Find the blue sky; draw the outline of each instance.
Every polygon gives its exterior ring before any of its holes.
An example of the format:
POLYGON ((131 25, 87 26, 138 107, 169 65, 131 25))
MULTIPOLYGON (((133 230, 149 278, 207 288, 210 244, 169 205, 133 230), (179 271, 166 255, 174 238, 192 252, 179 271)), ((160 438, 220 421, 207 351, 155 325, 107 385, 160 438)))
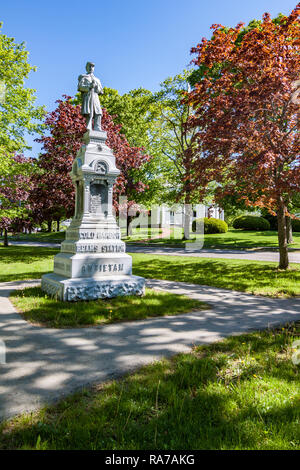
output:
MULTIPOLYGON (((254 0, 244 2, 240 0, 189 0, 185 2, 181 0, 98 0, 94 1, 72 0, 13 0, 9 1, 1 0, 0 20, 3 24, 2 32, 14 38, 18 42, 24 41, 30 53, 30 63, 37 66, 38 70, 30 75, 27 85, 36 89, 37 103, 46 105, 47 110, 54 109, 56 100, 63 94, 75 95, 78 75, 83 72, 86 61, 91 59, 96 64, 95 73, 101 80, 103 85, 117 89, 121 93, 140 87, 155 91, 166 77, 175 75, 188 66, 191 59, 190 48, 200 42, 202 37, 211 37, 210 25, 214 23, 233 26, 242 21, 247 23, 254 18, 260 18, 266 10, 274 16, 281 12, 287 15, 296 5, 298 0, 254 0)), ((29 138, 28 143, 33 146, 33 157, 40 147, 29 138)))

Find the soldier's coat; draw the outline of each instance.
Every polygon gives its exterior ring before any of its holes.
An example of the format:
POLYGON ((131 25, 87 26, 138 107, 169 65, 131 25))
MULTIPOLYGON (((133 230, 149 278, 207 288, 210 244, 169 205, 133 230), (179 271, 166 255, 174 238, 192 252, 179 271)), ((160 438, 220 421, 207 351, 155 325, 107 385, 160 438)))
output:
POLYGON ((81 91, 82 95, 82 102, 81 113, 84 115, 89 115, 91 114, 96 115, 102 115, 102 110, 101 108, 98 94, 102 92, 103 90, 100 80, 91 74, 83 74, 78 77, 78 91, 81 91), (93 90, 90 89, 90 85, 92 82, 93 79, 95 83, 93 90), (91 101, 93 104, 93 110, 91 105, 91 101))

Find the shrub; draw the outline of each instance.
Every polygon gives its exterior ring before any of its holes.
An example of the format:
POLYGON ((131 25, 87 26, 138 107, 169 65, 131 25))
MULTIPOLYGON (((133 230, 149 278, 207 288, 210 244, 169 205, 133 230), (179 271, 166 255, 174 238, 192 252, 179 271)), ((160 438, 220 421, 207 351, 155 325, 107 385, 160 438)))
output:
MULTIPOLYGON (((272 215, 268 212, 266 210, 266 213, 263 212, 262 214, 265 219, 269 221, 271 229, 272 230, 278 230, 278 227, 277 216, 272 215)), ((293 219, 294 218, 291 219, 292 223, 292 231, 296 232, 300 232, 300 220, 299 218, 293 219)))
POLYGON ((228 230, 228 226, 226 222, 222 220, 213 218, 205 218, 203 219, 195 219, 192 223, 192 229, 195 233, 196 229, 196 226, 197 222, 200 223, 204 221, 204 232, 205 234, 214 233, 226 233, 228 230))
POLYGON ((278 216, 270 214, 268 211, 262 211, 262 217, 268 221, 270 225, 270 229, 276 231, 278 230, 278 226, 277 217, 278 216))
POLYGON ((246 215, 248 216, 243 216, 236 218, 233 222, 233 227, 236 229, 240 229, 252 231, 265 231, 270 230, 270 222, 262 217, 256 216, 252 216, 246 215))
POLYGON ((300 232, 300 219, 292 219, 291 224, 292 222, 292 231, 295 232, 300 232))

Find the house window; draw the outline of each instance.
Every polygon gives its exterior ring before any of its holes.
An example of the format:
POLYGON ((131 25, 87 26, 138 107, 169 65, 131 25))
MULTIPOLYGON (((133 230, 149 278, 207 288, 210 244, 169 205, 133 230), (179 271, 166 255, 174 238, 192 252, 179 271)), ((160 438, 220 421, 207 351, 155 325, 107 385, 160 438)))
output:
POLYGON ((197 211, 195 210, 193 210, 193 217, 196 218, 197 216, 197 211))

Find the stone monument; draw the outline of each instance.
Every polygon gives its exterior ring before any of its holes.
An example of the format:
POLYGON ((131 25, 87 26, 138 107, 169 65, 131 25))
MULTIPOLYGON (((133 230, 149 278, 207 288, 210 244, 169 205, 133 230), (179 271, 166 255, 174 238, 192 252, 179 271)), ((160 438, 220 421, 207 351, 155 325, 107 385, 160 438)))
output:
POLYGON ((66 239, 61 245, 61 252, 54 257, 54 272, 42 276, 42 290, 52 296, 65 301, 89 300, 101 298, 109 298, 122 295, 143 295, 145 288, 145 279, 141 277, 132 275, 132 259, 125 251, 125 244, 121 239, 120 229, 113 214, 113 185, 120 172, 115 165, 115 158, 112 151, 106 144, 107 134, 101 128, 101 118, 102 112, 98 95, 102 90, 100 80, 93 76, 94 63, 88 62, 86 67, 87 73, 78 77, 78 89, 82 94, 82 114, 86 117, 87 125, 87 130, 83 138, 83 144, 77 154, 72 167, 71 176, 76 189, 75 214, 66 232, 66 239))

